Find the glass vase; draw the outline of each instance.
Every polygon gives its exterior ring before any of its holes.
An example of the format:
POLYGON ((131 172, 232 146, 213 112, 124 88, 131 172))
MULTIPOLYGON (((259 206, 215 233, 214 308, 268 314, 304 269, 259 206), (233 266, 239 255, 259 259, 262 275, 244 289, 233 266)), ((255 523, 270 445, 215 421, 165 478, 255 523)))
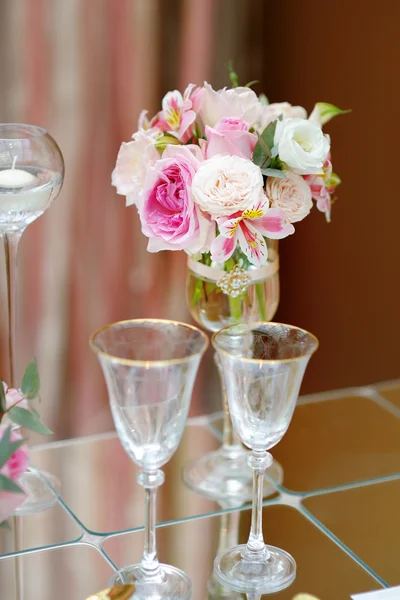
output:
MULTIPOLYGON (((228 263, 220 264, 200 262, 188 257, 187 286, 187 303, 193 319, 205 329, 213 333, 220 331, 224 327, 236 324, 272 320, 279 303, 279 260, 277 240, 267 240, 268 248, 268 260, 265 266, 258 268, 246 263, 245 257, 235 255, 228 263)), ((208 453, 193 461, 184 469, 183 478, 186 485, 195 491, 227 506, 238 506, 252 499, 252 471, 246 462, 246 452, 238 437, 232 428, 223 376, 219 359, 216 353, 214 359, 220 376, 223 406, 222 446, 215 451, 208 453)), ((275 459, 266 472, 275 482, 282 483, 284 473, 281 466, 275 459)), ((267 497, 275 491, 267 477, 264 482, 263 497, 267 497)))

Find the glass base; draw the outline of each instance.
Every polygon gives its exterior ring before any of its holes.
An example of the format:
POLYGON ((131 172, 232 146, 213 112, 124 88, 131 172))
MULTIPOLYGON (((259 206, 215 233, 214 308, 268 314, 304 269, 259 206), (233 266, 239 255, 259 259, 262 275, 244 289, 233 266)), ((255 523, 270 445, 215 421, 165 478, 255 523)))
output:
POLYGON ((160 580, 146 577, 141 569, 141 564, 136 564, 125 567, 113 575, 108 584, 110 587, 123 584, 133 583, 135 586, 134 598, 138 600, 185 600, 191 597, 192 586, 190 578, 182 571, 170 565, 160 564, 161 575, 160 580))
MULTIPOLYGON (((253 475, 252 470, 247 464, 246 460, 247 452, 241 449, 238 454, 231 456, 227 455, 225 449, 222 447, 213 452, 206 454, 190 463, 183 471, 183 480, 188 487, 202 495, 217 501, 225 507, 234 507, 252 500, 253 490, 253 475)), ((279 484, 283 483, 283 470, 280 464, 274 460, 273 464, 266 470, 266 474, 279 484)), ((269 480, 265 477, 264 484, 263 499, 277 491, 269 480)))
POLYGON ((57 497, 44 480, 48 480, 51 485, 56 491, 60 491, 61 485, 58 479, 45 471, 39 472, 28 469, 23 475, 19 481, 20 486, 22 487, 27 495, 25 502, 15 510, 14 515, 19 516, 23 516, 43 511, 55 505, 57 501, 57 497))
POLYGON ((273 546, 265 546, 268 558, 258 561, 243 558, 242 554, 246 553, 247 545, 240 545, 225 551, 215 559, 214 566, 214 572, 215 576, 220 583, 236 591, 246 592, 275 593, 284 589, 294 582, 296 575, 296 564, 293 558, 287 552, 273 546))

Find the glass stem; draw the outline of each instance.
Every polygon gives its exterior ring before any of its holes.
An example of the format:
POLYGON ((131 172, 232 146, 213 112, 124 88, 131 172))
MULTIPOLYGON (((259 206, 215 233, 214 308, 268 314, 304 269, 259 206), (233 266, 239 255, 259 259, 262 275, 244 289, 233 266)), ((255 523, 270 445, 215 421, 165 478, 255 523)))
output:
POLYGON ((160 579, 162 575, 157 556, 156 541, 156 497, 157 489, 164 481, 164 473, 160 470, 154 471, 142 471, 138 474, 137 479, 138 483, 145 489, 145 515, 144 550, 141 562, 141 570, 145 579, 152 579, 156 580, 160 579))
POLYGON ((251 528, 249 537, 246 548, 243 554, 243 558, 253 561, 261 560, 263 561, 267 560, 269 555, 264 542, 262 527, 262 516, 263 484, 265 469, 272 464, 272 456, 266 451, 254 451, 248 454, 248 464, 253 470, 253 496, 252 511, 251 528))
POLYGON ((223 402, 223 441, 222 448, 224 455, 228 458, 236 459, 239 456, 245 452, 241 444, 240 439, 233 428, 230 416, 226 390, 222 365, 219 357, 216 352, 214 355, 214 361, 217 367, 219 373, 223 402))
POLYGON ((3 238, 7 279, 7 289, 8 311, 9 326, 8 333, 8 346, 10 373, 10 378, 8 383, 9 387, 17 387, 16 380, 16 355, 17 299, 17 258, 18 246, 22 233, 21 231, 16 231, 3 234, 3 238))
MULTIPOLYGON (((8 324, 8 344, 9 366, 9 377, 8 386, 12 388, 17 387, 16 368, 16 344, 17 322, 17 263, 18 245, 23 231, 16 231, 3 234, 3 239, 5 259, 7 284, 8 324)), ((16 600, 22 600, 23 596, 23 577, 21 567, 20 557, 14 558, 14 572, 15 594, 16 600)), ((22 526, 21 519, 17 516, 13 517, 15 551, 21 550, 22 546, 20 526, 22 526)))

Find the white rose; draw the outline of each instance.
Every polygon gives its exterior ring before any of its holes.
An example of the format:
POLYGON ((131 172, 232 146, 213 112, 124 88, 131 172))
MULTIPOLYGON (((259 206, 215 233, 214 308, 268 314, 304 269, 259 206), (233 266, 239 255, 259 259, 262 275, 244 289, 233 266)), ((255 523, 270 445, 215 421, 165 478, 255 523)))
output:
POLYGON ((217 91, 212 88, 206 81, 204 87, 204 93, 202 105, 199 115, 204 125, 213 127, 221 118, 232 117, 238 117, 242 118, 248 122, 250 127, 258 121, 260 117, 261 104, 258 97, 253 90, 247 87, 224 88, 217 91))
POLYGON ((309 121, 298 118, 291 118, 277 122, 274 140, 274 144, 278 146, 278 150, 279 158, 289 166, 295 173, 302 174, 318 174, 323 172, 322 167, 328 155, 330 148, 330 141, 328 136, 323 134, 322 130, 316 125, 309 121))
POLYGON ((112 183, 117 189, 117 193, 127 196, 126 203, 127 206, 134 204, 140 205, 143 193, 143 188, 147 171, 149 167, 153 166, 160 156, 154 146, 155 135, 152 129, 149 133, 145 132, 139 132, 134 136, 135 140, 128 143, 123 142, 120 148, 117 159, 116 166, 112 174, 112 183))
POLYGON ((312 195, 310 187, 302 177, 290 171, 284 171, 286 178, 280 178, 268 177, 265 192, 271 207, 283 209, 288 222, 292 223, 303 220, 309 213, 313 205, 312 200, 312 195))
POLYGON ((287 102, 283 102, 281 103, 274 103, 262 105, 260 113, 260 119, 257 125, 257 129, 260 133, 272 122, 282 115, 283 119, 296 118, 307 119, 307 112, 302 106, 293 106, 287 102))
POLYGON ((201 163, 199 168, 192 181, 192 198, 204 212, 209 213, 215 219, 224 216, 229 216, 238 211, 242 212, 258 201, 263 193, 263 180, 260 168, 250 160, 235 156, 215 156, 201 163))

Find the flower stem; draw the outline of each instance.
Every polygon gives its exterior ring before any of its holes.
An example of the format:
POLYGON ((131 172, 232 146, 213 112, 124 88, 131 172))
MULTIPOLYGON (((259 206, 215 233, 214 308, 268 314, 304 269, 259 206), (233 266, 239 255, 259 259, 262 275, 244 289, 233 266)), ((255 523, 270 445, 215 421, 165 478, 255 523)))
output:
POLYGON ((234 320, 235 322, 239 323, 242 319, 242 296, 233 297, 229 295, 228 297, 229 301, 229 305, 230 315, 234 320))
POLYGON ((262 321, 267 321, 266 309, 266 305, 264 291, 264 287, 263 282, 258 282, 260 283, 255 283, 255 288, 256 294, 259 310, 260 317, 262 321))

